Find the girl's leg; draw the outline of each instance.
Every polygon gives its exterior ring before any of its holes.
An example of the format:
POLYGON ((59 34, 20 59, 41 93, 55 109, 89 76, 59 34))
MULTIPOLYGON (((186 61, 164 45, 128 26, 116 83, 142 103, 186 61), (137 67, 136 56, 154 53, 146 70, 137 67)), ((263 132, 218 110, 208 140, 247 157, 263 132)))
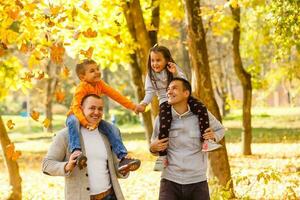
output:
MULTIPOLYGON (((169 102, 165 102, 160 105, 159 120, 160 122, 159 131, 160 129, 158 138, 161 139, 169 137, 169 132, 171 125, 172 117, 171 106, 167 103, 169 102)), ((160 157, 161 156, 163 156, 167 155, 167 150, 159 152, 160 157)))
POLYGON ((204 132, 208 127, 209 129, 209 119, 207 111, 207 109, 204 104, 199 101, 193 97, 190 96, 188 102, 189 105, 192 113, 198 116, 199 125, 200 133, 200 139, 202 142, 204 141, 203 136, 204 132))

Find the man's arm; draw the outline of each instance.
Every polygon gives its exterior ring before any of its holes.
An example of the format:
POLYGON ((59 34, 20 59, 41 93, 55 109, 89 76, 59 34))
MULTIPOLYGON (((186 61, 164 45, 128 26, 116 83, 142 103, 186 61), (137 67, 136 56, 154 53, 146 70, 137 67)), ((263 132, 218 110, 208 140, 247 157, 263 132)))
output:
POLYGON ((213 114, 208 111, 209 121, 210 128, 211 128, 214 133, 216 143, 217 142, 219 142, 223 138, 225 133, 225 129, 223 125, 217 120, 213 114))
POLYGON ((64 160, 66 155, 67 149, 67 137, 62 133, 64 132, 59 132, 54 138, 52 144, 51 144, 46 156, 45 157, 42 164, 42 170, 45 174, 53 176, 67 176, 70 174, 65 172, 65 167, 68 162, 64 160))
POLYGON ((152 154, 157 156, 159 151, 164 151, 168 146, 168 138, 165 138, 160 140, 158 139, 159 129, 159 118, 157 117, 156 116, 154 128, 151 140, 150 148, 149 150, 152 154))

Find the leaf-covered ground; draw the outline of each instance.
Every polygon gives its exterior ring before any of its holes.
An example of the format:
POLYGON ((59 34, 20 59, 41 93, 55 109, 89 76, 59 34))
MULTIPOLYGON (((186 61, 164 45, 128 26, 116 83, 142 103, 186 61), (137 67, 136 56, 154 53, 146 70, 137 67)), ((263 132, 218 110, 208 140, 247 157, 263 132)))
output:
MULTIPOLYGON (((238 143, 229 143, 227 146, 230 160, 232 175, 234 182, 236 196, 240 199, 291 199, 300 197, 300 181, 299 177, 300 173, 300 144, 295 143, 269 144, 261 143, 252 145, 253 151, 253 155, 244 157, 240 156, 240 147, 238 143)), ((58 199, 63 199, 64 195, 64 180, 60 177, 53 177, 47 176, 41 173, 41 161, 44 153, 36 152, 35 153, 23 151, 23 154, 19 161, 20 163, 21 174, 23 179, 23 196, 25 200, 58 199)), ((139 141, 126 142, 129 151, 143 161, 140 170, 131 174, 129 178, 124 180, 120 180, 125 197, 129 200, 150 200, 157 199, 160 179, 160 173, 152 171, 155 158, 147 152, 147 142, 139 141)), ((8 178, 2 158, 0 161, 0 168, 5 170, 0 170, 0 200, 5 199, 9 192, 8 183, 8 178)), ((221 192, 210 180, 211 195, 213 199, 221 199, 221 192)), ((23 149, 27 145, 23 145, 23 149)))

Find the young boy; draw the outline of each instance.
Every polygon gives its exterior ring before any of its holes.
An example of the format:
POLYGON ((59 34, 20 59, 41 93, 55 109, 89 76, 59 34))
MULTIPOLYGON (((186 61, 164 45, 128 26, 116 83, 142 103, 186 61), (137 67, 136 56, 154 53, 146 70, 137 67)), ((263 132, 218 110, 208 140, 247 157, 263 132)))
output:
MULTIPOLYGON (((66 123, 68 127, 70 144, 69 149, 72 153, 75 151, 81 151, 81 147, 80 142, 78 128, 77 130, 79 120, 80 125, 88 129, 96 129, 86 119, 83 114, 81 107, 82 99, 88 94, 93 94, 100 95, 104 94, 108 96, 126 108, 136 112, 140 112, 140 108, 139 105, 136 105, 129 100, 114 89, 106 84, 101 78, 101 74, 98 66, 95 61, 90 59, 86 59, 81 63, 76 65, 76 73, 80 81, 79 85, 76 88, 72 103, 70 110, 67 115, 68 115, 66 123)), ((103 120, 101 120, 98 127, 100 132, 107 136, 112 147, 113 152, 117 155, 118 159, 120 159, 120 163, 118 169, 120 171, 133 171, 138 169, 140 165, 140 160, 136 159, 132 159, 127 156, 127 151, 125 147, 122 142, 118 128, 111 124, 103 120)), ((86 167, 87 158, 81 154, 77 159, 77 164, 80 169, 86 167)))

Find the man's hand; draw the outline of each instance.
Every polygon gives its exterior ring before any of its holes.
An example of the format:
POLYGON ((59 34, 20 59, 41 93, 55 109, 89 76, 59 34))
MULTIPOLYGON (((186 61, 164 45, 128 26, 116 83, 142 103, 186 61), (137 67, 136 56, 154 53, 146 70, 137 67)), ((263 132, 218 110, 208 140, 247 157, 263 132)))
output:
POLYGON ((74 168, 76 165, 76 160, 78 156, 83 152, 79 151, 74 151, 70 156, 68 163, 64 166, 66 167, 64 168, 66 173, 71 172, 74 168))
POLYGON ((153 153, 157 153, 157 152, 166 150, 168 146, 168 138, 166 138, 159 140, 160 139, 155 139, 150 145, 150 151, 153 153))
POLYGON ((210 139, 216 141, 215 135, 214 131, 210 128, 207 128, 205 131, 204 135, 203 133, 203 138, 206 140, 210 139))

